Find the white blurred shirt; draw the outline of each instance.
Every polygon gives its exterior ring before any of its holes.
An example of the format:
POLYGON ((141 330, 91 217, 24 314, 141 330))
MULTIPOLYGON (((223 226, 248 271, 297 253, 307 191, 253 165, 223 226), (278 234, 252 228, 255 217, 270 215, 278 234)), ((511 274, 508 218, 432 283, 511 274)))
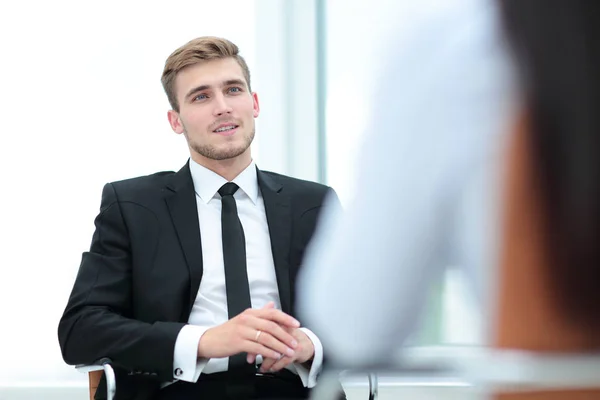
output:
POLYGON ((514 106, 514 81, 509 59, 501 37, 497 12, 492 0, 454 0, 442 2, 421 21, 413 23, 410 31, 403 29, 402 45, 386 47, 391 55, 379 83, 357 164, 356 190, 343 215, 330 204, 307 253, 306 262, 299 278, 298 303, 303 318, 310 322, 333 360, 349 366, 387 360, 416 328, 431 284, 437 282, 447 266, 458 266, 464 270, 470 285, 486 310, 490 307, 490 282, 494 269, 498 203, 495 192, 499 184, 499 158, 514 106))

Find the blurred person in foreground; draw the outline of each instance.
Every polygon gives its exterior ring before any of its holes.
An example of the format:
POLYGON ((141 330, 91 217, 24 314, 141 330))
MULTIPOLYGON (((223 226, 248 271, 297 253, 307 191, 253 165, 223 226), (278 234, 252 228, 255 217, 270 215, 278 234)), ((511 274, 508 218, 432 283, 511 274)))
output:
POLYGON ((405 36, 411 37, 391 49, 386 73, 380 79, 369 126, 358 162, 357 191, 342 216, 334 205, 330 205, 310 247, 305 268, 299 279, 300 311, 329 349, 333 361, 339 368, 386 364, 418 325, 431 284, 439 280, 448 265, 462 268, 485 316, 484 339, 489 342, 493 317, 498 269, 503 159, 511 139, 526 143, 537 201, 543 234, 544 270, 555 293, 556 306, 574 329, 590 339, 600 324, 600 266, 600 9, 600 3, 593 0, 459 0, 446 3, 405 36))
MULTIPOLYGON (((90 250, 84 253, 73 289, 57 331, 63 356, 68 364, 90 364, 106 356, 111 359, 117 375, 117 399, 259 399, 263 398, 302 399, 308 396, 322 365, 323 353, 319 338, 295 319, 295 281, 307 243, 312 235, 323 199, 332 190, 326 186, 260 170, 251 156, 251 144, 255 135, 255 119, 259 114, 258 95, 251 90, 249 69, 234 43, 220 37, 199 37, 177 49, 167 58, 161 80, 172 109, 167 114, 173 132, 185 136, 191 157, 178 172, 166 172, 105 184, 90 250)), ((106 397, 106 385, 101 382, 95 399, 106 397)))

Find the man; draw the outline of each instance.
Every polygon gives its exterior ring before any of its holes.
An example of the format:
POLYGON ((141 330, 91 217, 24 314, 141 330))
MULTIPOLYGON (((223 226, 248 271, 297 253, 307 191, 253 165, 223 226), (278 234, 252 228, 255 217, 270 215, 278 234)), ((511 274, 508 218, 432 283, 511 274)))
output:
MULTIPOLYGON (((325 186, 259 170, 252 160, 250 146, 256 133, 254 120, 259 114, 258 96, 251 91, 249 70, 236 45, 222 38, 202 37, 183 45, 168 57, 161 79, 172 109, 167 114, 173 131, 185 136, 192 158, 178 173, 164 172, 105 185, 102 200, 90 251, 84 253, 76 281, 58 330, 63 357, 68 364, 87 364, 108 356, 117 368, 117 398, 122 399, 182 399, 307 398, 322 364, 323 350, 317 337, 294 319, 295 282, 305 249, 312 236, 324 197, 333 190, 325 186)), ((96 399, 107 396, 101 381, 96 399)))

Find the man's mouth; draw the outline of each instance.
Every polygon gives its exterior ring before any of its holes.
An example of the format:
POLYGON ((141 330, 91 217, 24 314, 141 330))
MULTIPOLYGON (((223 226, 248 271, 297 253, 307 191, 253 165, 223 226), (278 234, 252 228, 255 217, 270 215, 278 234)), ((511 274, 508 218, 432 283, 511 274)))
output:
POLYGON ((226 124, 228 125, 223 125, 214 130, 215 133, 223 134, 228 135, 233 134, 235 131, 239 126, 234 124, 226 124))

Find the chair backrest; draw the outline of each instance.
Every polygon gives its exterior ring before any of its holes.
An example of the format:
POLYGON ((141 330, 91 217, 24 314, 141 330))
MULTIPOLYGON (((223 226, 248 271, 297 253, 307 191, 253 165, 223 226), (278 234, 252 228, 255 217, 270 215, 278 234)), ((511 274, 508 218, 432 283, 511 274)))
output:
MULTIPOLYGON (((503 184, 503 221, 499 269, 498 312, 494 330, 494 346, 503 349, 515 349, 540 352, 582 353, 600 349, 600 337, 581 327, 572 325, 560 312, 556 304, 557 296, 553 296, 551 288, 542 236, 543 231, 539 192, 534 189, 532 159, 524 122, 515 130, 507 147, 506 168, 503 184)), ((600 399, 600 381, 597 390, 571 390, 551 392, 520 394, 498 394, 497 399, 524 400, 563 400, 600 399)))
POLYGON ((89 390, 90 400, 93 400, 100 381, 103 373, 103 371, 99 370, 97 371, 92 371, 88 373, 89 386, 89 390))

